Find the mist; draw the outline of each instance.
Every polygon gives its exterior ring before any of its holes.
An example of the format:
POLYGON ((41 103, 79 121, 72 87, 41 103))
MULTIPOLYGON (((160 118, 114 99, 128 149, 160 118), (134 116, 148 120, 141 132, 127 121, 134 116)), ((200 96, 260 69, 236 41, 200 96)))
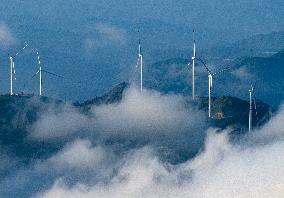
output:
POLYGON ((51 106, 44 114, 40 115, 38 120, 30 127, 31 129, 29 136, 30 140, 42 140, 52 142, 57 142, 61 140, 71 140, 77 138, 90 138, 95 141, 104 142, 122 143, 131 145, 136 144, 141 146, 149 143, 159 147, 167 147, 175 150, 175 148, 186 149, 191 148, 193 154, 201 147, 205 135, 204 131, 207 126, 205 112, 199 110, 186 100, 186 98, 180 95, 165 95, 152 90, 145 90, 141 93, 135 86, 131 86, 124 94, 121 102, 117 103, 97 106, 93 106, 88 113, 83 113, 71 105, 65 105, 60 108, 55 109, 51 106), (187 144, 189 140, 192 144, 187 144))
POLYGON ((262 128, 253 132, 245 137, 242 143, 234 143, 229 140, 230 130, 219 131, 216 129, 208 129, 206 139, 202 151, 195 157, 177 165, 172 165, 161 161, 161 160, 150 147, 145 147, 128 153, 121 166, 119 166, 118 171, 109 181, 91 185, 78 182, 74 185, 69 185, 61 179, 57 179, 50 189, 37 195, 37 197, 154 197, 239 197, 254 197, 258 198, 267 197, 282 197, 284 188, 283 183, 283 178, 284 172, 280 167, 284 166, 284 161, 281 155, 284 149, 283 134, 279 136, 279 128, 270 127, 277 123, 279 127, 282 123, 278 119, 283 119, 284 113, 282 109, 275 118, 262 128), (261 144, 259 139, 252 144, 246 144, 252 140, 256 140, 255 136, 262 137, 262 142, 266 144, 261 144), (262 133, 270 133, 269 138, 262 133))
POLYGON ((228 141, 226 130, 220 134, 216 134, 214 130, 209 131, 204 150, 195 158, 177 166, 170 166, 161 162, 152 152, 147 149, 138 150, 134 153, 128 156, 127 160, 119 169, 118 173, 109 182, 92 185, 83 184, 79 182, 70 186, 60 179, 57 180, 51 188, 43 193, 38 194, 37 197, 154 197, 238 197, 281 197, 283 194, 283 176, 284 172, 280 169, 284 164, 281 154, 283 150, 283 142, 273 142, 263 147, 255 147, 249 148, 238 145, 231 145, 228 141))
POLYGON ((37 121, 30 128, 27 138, 28 143, 45 142, 62 145, 58 150, 40 159, 34 159, 26 163, 3 150, 1 165, 1 171, 6 173, 0 179, 0 197, 7 197, 15 196, 28 197, 147 197, 151 198, 162 197, 252 197, 260 198, 265 197, 282 197, 284 188, 283 184, 284 172, 280 167, 284 166, 284 161, 281 154, 284 148, 282 128, 284 113, 283 106, 279 111, 267 124, 249 134, 241 136, 241 140, 235 141, 231 137, 232 128, 224 129, 208 128, 206 113, 195 108, 189 99, 181 95, 165 94, 146 89, 141 93, 135 86, 131 86, 124 94, 120 102, 112 104, 95 105, 91 107, 88 113, 82 111, 69 104, 63 104, 57 109, 52 105, 38 117, 37 121))

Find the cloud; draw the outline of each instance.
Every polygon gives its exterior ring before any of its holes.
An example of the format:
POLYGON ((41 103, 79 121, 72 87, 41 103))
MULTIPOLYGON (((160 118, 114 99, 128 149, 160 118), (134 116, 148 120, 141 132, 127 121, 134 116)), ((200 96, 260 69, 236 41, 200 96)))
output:
POLYGON ((283 124, 282 120, 284 116, 284 108, 264 127, 245 137, 244 141, 236 143, 230 141, 230 129, 222 131, 215 129, 208 129, 206 139, 202 151, 195 157, 181 164, 173 165, 163 162, 151 148, 147 147, 140 149, 128 153, 126 158, 118 169, 116 174, 106 183, 102 184, 97 183, 92 185, 79 182, 73 185, 68 185, 65 181, 58 179, 50 189, 38 194, 37 197, 47 198, 52 197, 112 197, 116 198, 129 197, 141 197, 154 198, 161 197, 176 198, 188 196, 197 198, 201 197, 220 198, 224 197, 241 198, 251 197, 255 198, 274 197, 282 197, 284 190, 284 170, 281 168, 284 164, 284 159, 282 156, 284 145, 283 136, 281 128, 283 124), (260 144, 257 142, 250 144, 243 143, 250 139, 255 140, 256 137, 261 137, 266 144, 260 144), (266 133, 270 134, 268 138, 266 133))
POLYGON ((2 48, 6 48, 4 49, 8 48, 15 43, 15 39, 10 30, 5 24, 0 22, 0 47, 2 48))
POLYGON ((107 181, 113 173, 113 169, 117 167, 116 162, 117 160, 110 149, 99 145, 96 145, 85 139, 77 139, 71 142, 67 142, 65 146, 57 152, 47 158, 38 159, 34 159, 28 164, 25 162, 21 164, 18 163, 13 166, 5 162, 7 158, 3 158, 0 164, 4 162, 6 174, 6 176, 1 175, 0 182, 0 197, 16 197, 20 194, 23 197, 29 197, 52 186, 53 181, 59 179, 69 184, 76 183, 79 181, 84 182, 84 184, 107 181))
POLYGON ((82 114, 75 108, 71 105, 67 105, 57 106, 57 108, 52 104, 44 114, 40 115, 37 121, 34 125, 29 128, 31 132, 29 136, 33 139, 40 139, 44 140, 44 139, 48 140, 52 138, 55 140, 63 137, 67 138, 68 136, 73 134, 77 132, 79 134, 90 122, 89 118, 83 114, 82 114))
POLYGON ((72 170, 73 169, 80 169, 78 170, 90 169, 98 166, 104 159, 107 155, 102 147, 97 147, 93 148, 91 142, 87 140, 75 140, 77 141, 73 142, 69 145, 65 146, 63 150, 58 153, 54 156, 47 160, 47 164, 52 164, 53 166, 63 170, 67 168, 72 170))
MULTIPOLYGON (((283 130, 284 107, 263 127, 255 130, 250 134, 240 137, 241 141, 235 142, 230 138, 231 129, 222 130, 211 128, 207 129, 203 116, 204 112, 200 112, 187 103, 184 97, 177 95, 163 95, 157 92, 145 90, 142 94, 133 87, 125 92, 121 102, 114 104, 94 106, 89 113, 85 114, 69 105, 56 109, 51 108, 42 115, 35 126, 39 126, 46 131, 30 137, 35 142, 44 140, 53 144, 64 143, 56 152, 41 159, 36 159, 12 172, 9 176, 4 179, 0 180, 0 196, 12 197, 20 194, 23 197, 40 197, 44 198, 55 197, 103 197, 112 197, 116 198, 129 197, 145 197, 149 198, 164 197, 169 198, 176 197, 217 198, 228 197, 245 198, 282 197, 284 190, 284 161, 282 155, 284 148, 283 130), (167 148, 164 152, 174 148, 177 152, 173 156, 186 156, 184 160, 168 161, 168 156, 160 154, 160 147, 167 148), (37 125, 45 120, 52 120, 44 125, 37 125), (187 155, 194 149, 199 149, 191 156, 187 155), (122 147, 117 147, 113 145, 121 143, 122 147), (48 128, 55 131, 48 133, 48 128)), ((35 127, 33 133, 38 133, 35 127)))
POLYGON ((115 176, 106 184, 87 185, 80 183, 71 186, 58 179, 50 190, 38 194, 38 197, 48 198, 51 197, 112 197, 116 198, 129 197, 145 197, 149 198, 166 197, 170 198, 175 197, 205 197, 215 198, 230 197, 242 198, 253 197, 257 198, 272 197, 282 197, 284 190, 284 170, 281 168, 284 164, 284 160, 281 154, 284 148, 284 142, 273 142, 269 145, 260 147, 247 147, 239 145, 232 145, 228 139, 228 132, 217 133, 213 129, 209 130, 204 150, 195 158, 177 166, 171 166, 162 162, 148 149, 141 149, 131 154, 115 176))
POLYGON ((144 90, 142 95, 138 89, 132 87, 128 90, 119 104, 103 105, 91 109, 96 116, 97 125, 95 126, 105 133, 122 133, 129 136, 139 136, 139 134, 144 135, 146 133, 153 135, 172 135, 176 136, 180 135, 186 131, 194 133, 194 131, 199 129, 204 126, 205 117, 204 112, 198 110, 187 104, 183 96, 173 95, 163 95, 157 92, 144 90))
POLYGON ((116 26, 105 23, 98 23, 96 24, 95 25, 95 31, 96 37, 90 36, 84 39, 83 44, 83 46, 88 53, 92 52, 90 51, 106 48, 112 48, 117 47, 121 48, 122 46, 126 46, 127 42, 127 31, 122 28, 116 27, 116 26))
POLYGON ((126 36, 126 31, 124 29, 120 28, 117 27, 109 24, 103 23, 97 23, 95 26, 96 31, 99 32, 102 37, 109 41, 113 41, 122 44, 126 44, 127 41, 126 36))
POLYGON ((163 95, 157 92, 145 90, 142 93, 134 87, 130 87, 124 94, 121 102, 113 104, 94 106, 88 114, 81 112, 74 107, 66 105, 53 111, 54 107, 41 115, 37 121, 31 128, 29 137, 33 140, 43 140, 51 142, 55 142, 60 140, 73 139, 79 137, 86 138, 90 138, 97 141, 110 141, 115 143, 129 142, 129 146, 136 142, 139 145, 151 144, 152 146, 156 146, 162 149, 169 148, 173 150, 177 148, 190 149, 195 154, 202 144, 205 135, 204 133, 206 126, 206 117, 205 112, 199 110, 193 107, 186 100, 183 96, 173 95, 163 95), (187 142, 194 140, 190 145, 187 142))
POLYGON ((265 125, 260 129, 256 130, 251 136, 250 139, 253 143, 268 144, 275 141, 284 140, 284 130, 283 126, 284 120, 284 105, 283 105, 281 106, 280 107, 279 112, 274 115, 273 119, 272 119, 265 125))
POLYGON ((8 152, 8 151, 0 146, 0 160, 1 158, 0 165, 0 178, 8 174, 13 170, 14 170, 19 166, 19 162, 17 158, 16 160, 16 157, 10 155, 12 154, 8 152))
POLYGON ((232 71, 231 72, 234 76, 242 81, 245 81, 250 80, 254 78, 255 78, 253 74, 249 73, 248 69, 245 67, 241 67, 232 71))

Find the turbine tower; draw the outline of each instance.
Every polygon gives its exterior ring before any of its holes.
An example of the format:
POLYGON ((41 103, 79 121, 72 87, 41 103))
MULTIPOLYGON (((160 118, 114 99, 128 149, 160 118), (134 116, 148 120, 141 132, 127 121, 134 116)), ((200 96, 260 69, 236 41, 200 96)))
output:
POLYGON ((42 70, 40 58, 38 50, 36 53, 37 53, 37 59, 38 61, 39 69, 36 74, 40 73, 39 74, 39 95, 42 96, 42 70))
POLYGON ((13 95, 13 80, 16 80, 16 76, 15 63, 14 59, 28 46, 28 44, 24 44, 26 45, 13 56, 7 55, 9 56, 10 70, 10 95, 13 95))
POLYGON ((195 97, 195 65, 196 53, 196 49, 195 36, 195 32, 193 29, 193 49, 192 64, 192 98, 194 101, 195 97))
MULTIPOLYGON (((252 100, 252 96, 254 96, 255 84, 253 86, 251 83, 251 88, 249 90, 249 104, 250 102, 249 107, 249 133, 251 132, 252 126, 252 115, 253 111, 252 100)), ((256 111, 256 106, 255 97, 254 100, 254 108, 256 111)))
POLYGON ((211 72, 203 60, 199 58, 196 58, 196 60, 200 61, 203 65, 204 66, 208 73, 208 117, 211 118, 211 95, 213 84, 213 77, 229 69, 229 67, 227 67, 217 72, 213 73, 211 72))
POLYGON ((138 54, 138 58, 137 62, 136 67, 140 66, 140 90, 142 93, 143 87, 143 56, 141 50, 141 42, 139 38, 138 54))

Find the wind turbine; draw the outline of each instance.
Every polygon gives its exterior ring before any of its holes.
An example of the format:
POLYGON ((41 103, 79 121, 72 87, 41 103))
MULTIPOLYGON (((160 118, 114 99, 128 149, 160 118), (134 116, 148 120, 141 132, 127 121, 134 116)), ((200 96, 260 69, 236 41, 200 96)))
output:
POLYGON ((16 75, 15 64, 14 60, 28 45, 29 44, 25 44, 25 46, 21 49, 13 56, 7 55, 9 56, 10 70, 10 95, 13 95, 13 80, 16 80, 16 76, 14 75, 16 75))
POLYGON ((42 96, 43 86, 42 88, 43 82, 42 73, 46 73, 57 77, 63 78, 63 76, 58 75, 48 71, 42 69, 41 61, 40 58, 38 50, 36 53, 37 57, 38 64, 39 68, 37 72, 31 77, 31 79, 35 77, 35 76, 39 74, 39 95, 42 96))
MULTIPOLYGON (((255 87, 256 83, 253 85, 251 83, 251 88, 249 90, 249 103, 250 101, 249 108, 249 132, 251 132, 252 126, 252 114, 253 110, 252 101, 252 96, 254 96, 255 87)), ((256 106, 255 97, 254 98, 254 110, 256 110, 256 106)))
MULTIPOLYGON (((193 49, 192 64, 192 98, 194 101, 195 97, 195 65, 196 53, 196 49, 195 36, 195 32, 193 29, 193 49)), ((190 64, 189 62, 188 65, 190 64)))
POLYGON ((139 38, 138 56, 138 58, 137 62, 136 67, 140 66, 140 90, 142 93, 143 87, 143 56, 141 50, 141 42, 139 38))
POLYGON ((200 61, 206 69, 208 73, 208 117, 211 118, 211 93, 213 85, 213 77, 229 69, 229 67, 227 67, 217 72, 213 73, 211 72, 203 60, 199 58, 196 58, 196 60, 200 61))

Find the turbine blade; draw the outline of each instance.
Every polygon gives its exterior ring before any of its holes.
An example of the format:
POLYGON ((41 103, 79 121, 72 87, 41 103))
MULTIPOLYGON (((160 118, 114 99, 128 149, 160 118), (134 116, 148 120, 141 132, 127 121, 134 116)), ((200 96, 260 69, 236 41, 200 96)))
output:
POLYGON ((218 75, 228 70, 230 70, 230 67, 228 65, 227 67, 219 71, 214 73, 213 76, 218 75))
POLYGON ((24 83, 24 89, 28 83, 39 73, 39 69, 28 81, 24 83))
POLYGON ((63 76, 50 72, 45 70, 41 70, 41 71, 51 75, 56 76, 60 78, 65 78, 63 76))
POLYGON ((139 54, 138 59, 136 65, 136 67, 138 67, 140 60, 140 59, 141 58, 139 54))
POLYGON ((199 61, 200 61, 206 69, 208 72, 208 73, 212 75, 211 71, 209 69, 206 64, 202 59, 198 58, 195 59, 199 61))
POLYGON ((19 56, 19 52, 20 53, 28 46, 27 42, 24 47, 15 54, 15 58, 18 54, 19 56))
POLYGON ((39 52, 37 50, 36 54, 37 53, 38 64, 41 65, 40 56, 39 57, 39 52))

